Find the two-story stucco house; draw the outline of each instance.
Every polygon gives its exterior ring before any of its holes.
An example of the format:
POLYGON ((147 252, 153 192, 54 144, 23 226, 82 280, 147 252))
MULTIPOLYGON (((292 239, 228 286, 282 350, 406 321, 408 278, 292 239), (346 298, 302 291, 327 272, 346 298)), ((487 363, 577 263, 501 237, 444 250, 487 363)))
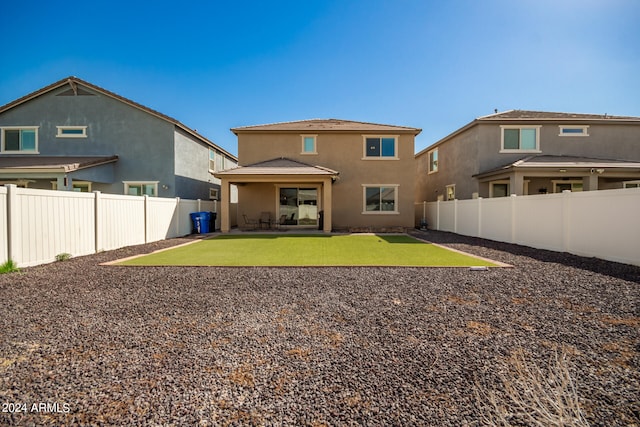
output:
POLYGON ((172 118, 104 89, 75 77, 68 77, 0 107, 0 184, 12 183, 22 187, 78 191, 100 191, 106 193, 188 198, 193 199, 217 199, 219 195, 219 181, 212 174, 217 171, 230 168, 237 164, 237 158, 198 133, 172 118))
POLYGON ((242 127, 231 129, 238 137, 239 168, 215 173, 222 180, 221 227, 223 232, 230 230, 229 185, 236 184, 238 189, 237 224, 242 225, 245 219, 254 220, 268 216, 275 225, 290 228, 320 228, 327 232, 334 230, 391 230, 411 228, 414 224, 414 138, 422 131, 416 128, 331 119, 314 119, 301 121, 242 127))
POLYGON ((478 118, 416 154, 416 201, 426 201, 496 197, 561 192, 565 190, 580 191, 634 187, 640 185, 640 117, 635 117, 512 110, 478 118))

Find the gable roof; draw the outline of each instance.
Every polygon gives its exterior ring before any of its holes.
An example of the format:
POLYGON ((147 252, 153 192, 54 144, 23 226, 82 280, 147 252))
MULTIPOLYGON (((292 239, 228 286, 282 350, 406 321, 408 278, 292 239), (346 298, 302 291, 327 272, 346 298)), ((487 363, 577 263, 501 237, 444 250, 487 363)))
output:
POLYGON ((224 154, 237 161, 237 157, 223 149, 207 138, 175 119, 115 93, 73 76, 70 76, 49 85, 15 100, 0 107, 0 114, 45 94, 68 85, 74 93, 78 93, 83 90, 79 86, 83 86, 89 89, 114 99, 152 115, 170 123, 190 135, 204 143, 224 153, 224 154))
POLYGON ((282 157, 244 166, 241 166, 216 173, 214 176, 218 177, 218 175, 223 176, 254 175, 322 175, 337 176, 340 172, 324 167, 311 165, 290 159, 282 157))
POLYGON ((591 114, 555 112, 534 111, 526 110, 509 110, 504 112, 497 112, 493 114, 479 117, 427 147, 415 155, 415 157, 422 155, 463 132, 477 125, 484 123, 542 123, 546 122, 559 123, 583 124, 590 123, 627 123, 640 125, 640 117, 626 116, 618 116, 591 114))
POLYGON ((309 119, 311 120, 293 121, 269 124, 232 128, 231 130, 236 134, 246 132, 347 132, 374 132, 397 133, 409 133, 415 135, 420 133, 421 129, 409 127, 381 124, 335 119, 309 119))
POLYGON ((614 116, 606 114, 589 114, 575 113, 553 112, 518 110, 510 110, 506 111, 476 118, 478 121, 515 120, 519 121, 538 120, 549 120, 553 121, 564 120, 574 121, 589 120, 587 121, 602 120, 610 121, 612 120, 635 121, 640 122, 640 117, 620 116, 614 116))

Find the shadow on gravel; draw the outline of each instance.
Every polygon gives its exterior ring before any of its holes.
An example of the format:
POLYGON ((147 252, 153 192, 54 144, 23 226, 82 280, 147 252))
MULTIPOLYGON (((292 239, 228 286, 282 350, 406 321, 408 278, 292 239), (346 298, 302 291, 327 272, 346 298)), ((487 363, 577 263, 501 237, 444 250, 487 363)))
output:
MULTIPOLYGON (((448 232, 430 230, 426 231, 415 230, 410 233, 432 242, 440 244, 460 244, 485 248, 508 253, 513 255, 531 258, 543 262, 556 263, 566 266, 576 268, 633 282, 640 283, 640 267, 616 262, 603 260, 598 258, 583 257, 564 252, 558 252, 496 241, 474 237, 460 235, 448 232)), ((496 257, 495 259, 505 262, 509 261, 496 257)))

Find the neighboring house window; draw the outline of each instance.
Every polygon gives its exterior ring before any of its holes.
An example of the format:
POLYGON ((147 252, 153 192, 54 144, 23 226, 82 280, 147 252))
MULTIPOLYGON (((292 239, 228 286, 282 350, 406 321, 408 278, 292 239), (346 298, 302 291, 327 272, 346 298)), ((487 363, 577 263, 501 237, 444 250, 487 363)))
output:
POLYGON ((429 160, 428 169, 428 173, 434 173, 438 171, 438 150, 437 148, 428 152, 429 160))
POLYGON ((509 181, 506 180, 502 181, 495 181, 490 183, 490 198, 499 197, 506 197, 510 195, 510 186, 509 181))
POLYGON ((301 154, 317 154, 316 147, 316 135, 303 135, 302 138, 302 150, 301 154))
POLYGON ((363 185, 364 208, 363 213, 371 214, 378 213, 398 213, 397 206, 397 199, 398 185, 387 185, 381 186, 363 185))
POLYGON ((561 193, 566 190, 573 192, 578 192, 583 191, 583 180, 553 180, 553 193, 561 193))
MULTIPOLYGON (((77 192, 91 192, 91 187, 92 183, 87 181, 73 181, 72 184, 72 191, 77 192)), ((52 190, 58 190, 58 185, 57 181, 51 181, 52 186, 52 190)))
POLYGON ((517 126, 501 126, 502 133, 501 148, 501 152, 539 152, 539 132, 540 126, 525 127, 517 126))
POLYGON ((635 180, 637 181, 628 181, 623 183, 623 188, 640 188, 640 180, 635 180))
POLYGON ((57 132, 56 137, 61 138, 87 138, 87 126, 57 126, 57 132))
POLYGON ((559 136, 589 136, 588 131, 589 126, 569 126, 559 125, 559 136))
POLYGON ((451 184, 453 185, 447 185, 446 188, 446 192, 447 200, 454 200, 455 198, 455 184, 451 184))
POLYGON ((212 200, 219 200, 219 190, 216 188, 210 188, 209 191, 209 199, 212 200))
POLYGON ((158 193, 157 189, 158 183, 157 181, 151 182, 132 182, 124 181, 124 190, 125 194, 129 195, 133 195, 140 196, 146 195, 155 197, 158 193))
POLYGON ((397 137, 380 137, 364 136, 364 159, 397 159, 397 137))
POLYGON ((1 148, 3 152, 26 153, 33 153, 37 152, 38 144, 38 127, 3 127, 1 130, 2 147, 1 148))
POLYGON ((213 149, 209 149, 209 171, 212 172, 216 172, 216 154, 214 150, 213 149))

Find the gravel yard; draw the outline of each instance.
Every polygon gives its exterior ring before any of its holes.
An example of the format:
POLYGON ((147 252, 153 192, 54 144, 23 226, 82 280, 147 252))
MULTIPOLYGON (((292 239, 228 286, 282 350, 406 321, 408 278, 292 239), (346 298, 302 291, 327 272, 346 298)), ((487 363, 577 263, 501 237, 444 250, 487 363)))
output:
MULTIPOLYGON (((4 300, 0 310, 0 425, 382 425, 473 426, 494 423, 501 406, 512 413, 519 412, 507 396, 510 384, 518 384, 518 360, 550 379, 557 354, 575 385, 575 396, 590 426, 640 426, 640 268, 433 231, 416 233, 425 239, 515 266, 476 272, 465 268, 286 268, 132 267, 104 266, 100 263, 181 243, 188 239, 173 239, 25 269, 20 273, 0 275, 0 290, 4 300)), ((511 419, 514 424, 524 423, 517 413, 511 419)))

